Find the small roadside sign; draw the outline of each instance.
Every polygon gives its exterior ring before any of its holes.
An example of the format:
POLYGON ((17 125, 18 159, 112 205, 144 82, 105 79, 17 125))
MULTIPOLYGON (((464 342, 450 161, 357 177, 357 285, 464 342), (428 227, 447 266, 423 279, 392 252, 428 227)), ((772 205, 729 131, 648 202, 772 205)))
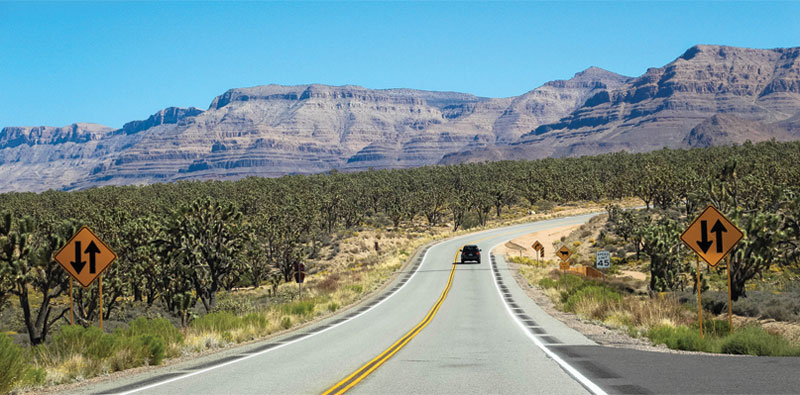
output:
POLYGON ((743 234, 738 228, 713 206, 709 205, 679 237, 688 247, 694 251, 706 262, 712 267, 717 265, 733 248, 742 238, 743 234))
POLYGON ((532 248, 537 251, 540 251, 543 247, 541 243, 538 240, 533 243, 532 248))
POLYGON ((85 225, 55 254, 54 259, 75 279, 84 287, 88 287, 107 268, 117 259, 117 255, 85 225))
POLYGON ((601 269, 606 269, 610 267, 610 252, 608 251, 597 251, 596 254, 596 268, 601 269))
POLYGON ((565 246, 562 246, 557 252, 557 254, 562 261, 567 261, 571 255, 571 251, 565 246))
POLYGON ((544 258, 545 252, 544 248, 543 247, 540 251, 540 258, 544 258))
POLYGON ((564 271, 569 270, 570 266, 570 264, 568 261, 564 260, 560 262, 559 265, 560 270, 564 271))
POLYGON ((306 274, 305 271, 305 265, 302 263, 300 263, 295 266, 295 271, 294 276, 296 283, 303 283, 306 274))

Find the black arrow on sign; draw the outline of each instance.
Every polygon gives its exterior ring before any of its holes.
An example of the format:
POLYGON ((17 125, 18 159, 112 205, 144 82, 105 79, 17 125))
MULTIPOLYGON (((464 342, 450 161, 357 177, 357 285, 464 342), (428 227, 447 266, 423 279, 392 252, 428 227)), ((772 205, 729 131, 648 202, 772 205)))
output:
MULTIPOLYGON (((713 243, 713 242, 708 239, 708 229, 706 220, 701 220, 701 230, 702 240, 696 242, 703 252, 703 253, 707 253, 713 243)), ((718 245, 718 250, 721 249, 718 245)), ((722 236, 718 236, 718 239, 722 236)))
POLYGON ((711 233, 716 233, 716 253, 723 253, 723 237, 722 233, 728 231, 718 219, 711 230, 711 233))
POLYGON ((86 262, 81 260, 82 257, 81 252, 81 242, 76 240, 75 245, 75 257, 74 261, 70 262, 71 265, 78 275, 79 275, 86 264, 86 262))
POLYGON ((89 265, 89 269, 92 274, 96 273, 96 254, 101 252, 92 240, 87 248, 84 252, 90 255, 89 265))

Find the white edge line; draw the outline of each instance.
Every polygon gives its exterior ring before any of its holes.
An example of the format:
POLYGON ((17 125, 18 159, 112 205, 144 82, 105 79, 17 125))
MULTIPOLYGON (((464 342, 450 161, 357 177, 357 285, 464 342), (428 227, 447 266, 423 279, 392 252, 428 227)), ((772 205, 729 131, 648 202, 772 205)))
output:
MULTIPOLYGON (((312 333, 295 340, 280 344, 274 347, 230 361, 159 382, 142 387, 136 388, 129 391, 116 393, 120 395, 127 395, 143 391, 190 377, 233 364, 280 349, 284 347, 310 338, 347 323, 367 313, 382 304, 401 291, 410 282, 423 266, 431 249, 441 244, 467 237, 474 237, 475 235, 498 230, 499 229, 489 229, 485 231, 465 235, 450 239, 443 240, 429 247, 423 256, 422 261, 417 268, 401 287, 394 291, 389 293, 384 299, 368 309, 349 318, 344 321, 330 326, 320 331, 312 333)), ((561 360, 557 356, 548 350, 534 337, 529 334, 527 335, 550 355, 559 362, 561 360)), ((507 229, 515 229, 521 227, 529 226, 532 223, 524 223, 522 224, 512 225, 507 229)), ((563 218, 553 218, 541 221, 535 221, 536 223, 556 221, 563 218)), ((599 395, 605 395, 605 393, 597 387, 600 392, 595 393, 599 395)), ((575 216, 578 217, 594 213, 588 213, 575 216)), ((490 255, 492 250, 502 243, 499 243, 490 250, 490 255)), ((583 376, 575 370, 575 375, 583 376)), ((518 324, 524 329, 521 322, 517 321, 518 324)), ((510 310, 507 311, 511 314, 510 310)))
POLYGON ((339 323, 330 326, 320 331, 308 334, 298 339, 289 342, 283 343, 271 348, 230 361, 212 366, 207 368, 176 377, 142 387, 133 389, 129 391, 118 393, 120 395, 127 395, 157 387, 200 374, 205 373, 212 370, 230 365, 277 350, 284 347, 310 338, 347 323, 365 314, 379 306, 401 291, 404 287, 410 283, 413 278, 423 266, 431 249, 443 243, 452 240, 445 240, 429 247, 423 256, 422 261, 412 274, 401 287, 394 291, 391 291, 385 298, 368 309, 349 318, 339 323))
MULTIPOLYGON (((493 278, 492 281, 505 308, 509 315, 518 325, 526 336, 532 340, 535 344, 572 376, 586 388, 596 395, 607 395, 607 393, 597 385, 583 375, 576 369, 570 365, 549 349, 535 336, 528 331, 526 327, 519 318, 514 315, 510 307, 505 300, 497 283, 496 279, 493 278)), ((494 246, 490 250, 490 264, 494 269, 498 266, 491 259, 494 249, 505 242, 501 242, 494 246)), ((489 275, 494 277, 491 269, 489 275)))

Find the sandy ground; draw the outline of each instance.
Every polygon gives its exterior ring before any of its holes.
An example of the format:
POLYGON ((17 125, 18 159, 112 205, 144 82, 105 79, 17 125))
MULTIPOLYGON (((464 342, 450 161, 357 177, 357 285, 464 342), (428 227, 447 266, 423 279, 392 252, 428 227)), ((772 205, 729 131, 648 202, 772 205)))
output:
POLYGON ((620 270, 621 277, 630 277, 636 280, 646 281, 647 280, 647 276, 645 273, 637 271, 625 270, 620 270))
POLYGON ((497 248, 497 253, 512 256, 524 256, 533 258, 536 251, 532 249, 532 244, 537 240, 542 244, 545 250, 544 260, 553 260, 558 259, 552 246, 554 242, 563 236, 567 236, 574 230, 582 226, 579 224, 577 225, 566 226, 533 233, 516 238, 505 244, 497 248))
MULTIPOLYGON (((654 347, 649 340, 634 338, 620 330, 607 327, 603 323, 580 319, 576 314, 559 311, 552 300, 537 287, 530 285, 525 277, 518 270, 519 265, 512 262, 507 262, 516 281, 527 295, 536 303, 549 314, 563 322, 571 328, 580 332, 592 340, 602 345, 652 351, 686 353, 681 351, 670 350, 662 345, 654 347)), ((574 225, 533 233, 516 238, 496 249, 496 253, 501 253, 508 257, 513 256, 519 256, 521 251, 523 256, 533 257, 534 251, 531 246, 538 239, 545 248, 545 260, 554 260, 558 258, 552 248, 552 243, 567 235, 582 225, 574 225)), ((644 276, 643 273, 632 271, 624 271, 623 275, 628 275, 637 279, 644 276)))

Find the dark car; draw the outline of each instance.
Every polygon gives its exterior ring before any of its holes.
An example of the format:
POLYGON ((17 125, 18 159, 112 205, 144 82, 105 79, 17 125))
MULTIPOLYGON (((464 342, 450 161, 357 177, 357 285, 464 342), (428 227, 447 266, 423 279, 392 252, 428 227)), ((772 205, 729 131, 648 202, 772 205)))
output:
POLYGON ((479 264, 481 261, 480 250, 477 245, 466 245, 462 248, 461 257, 461 262, 462 264, 469 261, 473 261, 479 264))

